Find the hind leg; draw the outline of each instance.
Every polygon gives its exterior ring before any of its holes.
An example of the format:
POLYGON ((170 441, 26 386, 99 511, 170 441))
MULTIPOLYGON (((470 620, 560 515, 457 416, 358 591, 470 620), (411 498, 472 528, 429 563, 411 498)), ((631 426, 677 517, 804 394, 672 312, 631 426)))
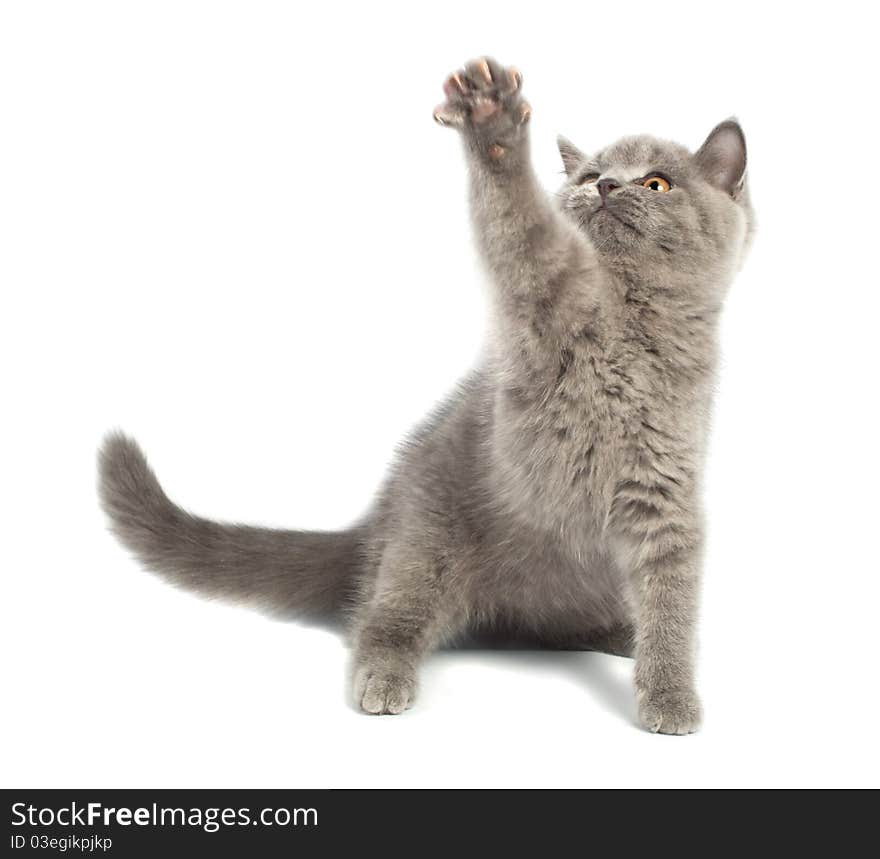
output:
POLYGON ((443 568, 421 548, 392 545, 387 548, 379 568, 376 585, 371 598, 362 611, 355 628, 353 691, 355 702, 364 712, 377 715, 400 713, 412 705, 416 694, 418 668, 425 655, 437 646, 443 638, 455 632, 458 627, 445 598, 443 568))

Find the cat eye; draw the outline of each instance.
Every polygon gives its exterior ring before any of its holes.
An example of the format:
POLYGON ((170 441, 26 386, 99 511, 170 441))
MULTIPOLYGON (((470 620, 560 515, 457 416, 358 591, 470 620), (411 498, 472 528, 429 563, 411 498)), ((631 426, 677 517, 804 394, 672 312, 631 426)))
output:
POLYGON ((589 173, 581 179, 580 184, 591 184, 596 182, 599 177, 599 173, 589 173))
POLYGON ((648 189, 661 192, 666 192, 670 190, 671 184, 668 180, 661 176, 657 175, 653 175, 642 180, 641 185, 648 189))

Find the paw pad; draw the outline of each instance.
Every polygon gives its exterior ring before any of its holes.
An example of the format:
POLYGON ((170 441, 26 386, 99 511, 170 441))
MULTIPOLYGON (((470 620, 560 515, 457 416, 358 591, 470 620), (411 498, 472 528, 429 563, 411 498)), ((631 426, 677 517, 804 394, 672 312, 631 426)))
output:
POLYGON ((521 73, 513 68, 505 68, 490 58, 484 57, 468 63, 461 69, 448 76, 442 86, 447 100, 434 110, 434 119, 441 125, 455 127, 490 128, 494 131, 504 131, 505 119, 509 128, 515 129, 527 122, 531 114, 531 108, 518 96, 523 82, 521 73))

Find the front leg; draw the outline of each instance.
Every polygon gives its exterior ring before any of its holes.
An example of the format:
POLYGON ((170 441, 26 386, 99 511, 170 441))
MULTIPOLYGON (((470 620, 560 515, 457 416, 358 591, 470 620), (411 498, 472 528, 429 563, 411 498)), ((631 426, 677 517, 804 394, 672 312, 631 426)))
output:
POLYGON ((638 501, 637 516, 641 526, 626 530, 618 542, 620 562, 629 569, 635 613, 635 682, 640 721, 649 731, 671 734, 686 734, 697 730, 701 719, 701 706, 694 688, 694 647, 701 547, 701 529, 698 523, 662 510, 661 506, 643 498, 638 501))
POLYGON ((435 110, 435 119, 443 125, 459 129, 464 141, 470 175, 472 215, 482 255, 496 286, 505 319, 530 327, 537 319, 544 328, 556 321, 583 315, 570 305, 575 301, 595 304, 595 294, 589 296, 589 285, 600 289, 602 277, 593 246, 553 204, 539 185, 530 162, 527 124, 532 111, 522 96, 522 77, 516 70, 503 67, 489 58, 473 61, 448 78, 444 86, 447 101, 435 110))

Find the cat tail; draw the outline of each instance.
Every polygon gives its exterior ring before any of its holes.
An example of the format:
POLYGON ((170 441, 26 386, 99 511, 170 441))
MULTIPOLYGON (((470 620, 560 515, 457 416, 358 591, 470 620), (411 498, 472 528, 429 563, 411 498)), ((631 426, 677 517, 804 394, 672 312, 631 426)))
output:
POLYGON ((327 617, 341 610, 356 590, 363 533, 357 529, 340 532, 288 531, 214 522, 194 516, 173 503, 164 492, 137 443, 119 432, 106 436, 98 455, 100 501, 116 537, 149 569, 171 583, 207 596, 227 599, 280 615, 327 617))

